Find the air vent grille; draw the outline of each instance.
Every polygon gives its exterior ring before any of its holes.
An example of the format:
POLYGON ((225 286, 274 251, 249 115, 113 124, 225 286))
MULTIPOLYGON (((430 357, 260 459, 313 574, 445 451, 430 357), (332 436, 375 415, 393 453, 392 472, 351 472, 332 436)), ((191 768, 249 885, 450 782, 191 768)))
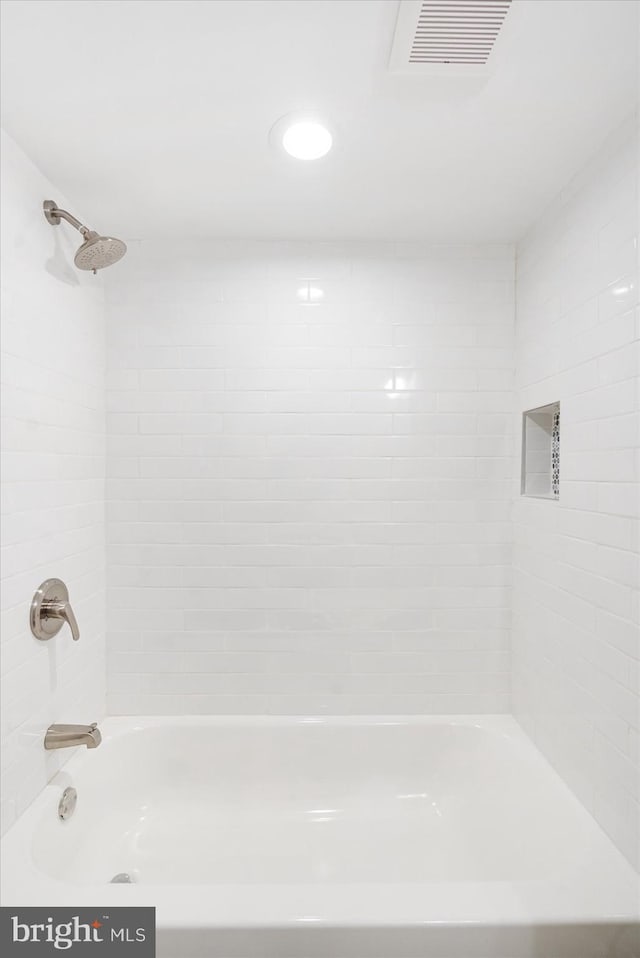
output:
POLYGON ((441 0, 423 0, 409 57, 409 63, 470 64, 485 64, 487 61, 511 4, 510 0, 441 0))
POLYGON ((401 2, 390 68, 402 70, 403 64, 410 69, 423 65, 482 67, 486 65, 504 21, 511 7, 512 0, 405 0, 401 2))

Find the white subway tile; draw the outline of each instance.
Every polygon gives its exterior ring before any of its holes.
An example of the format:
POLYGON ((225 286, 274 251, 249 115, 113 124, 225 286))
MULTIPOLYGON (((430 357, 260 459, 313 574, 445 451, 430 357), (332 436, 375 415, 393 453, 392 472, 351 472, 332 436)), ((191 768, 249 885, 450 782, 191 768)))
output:
POLYGON ((634 618, 638 583, 638 463, 634 453, 638 438, 637 401, 638 352, 635 310, 638 294, 636 250, 632 242, 637 234, 637 169, 618 176, 621 158, 636 149, 632 143, 615 146, 596 160, 549 209, 531 235, 518 246, 516 384, 519 410, 561 400, 560 502, 529 501, 516 495, 513 610, 513 708, 528 732, 630 860, 637 862, 639 758, 628 749, 638 724, 637 662, 640 657, 640 631, 634 618))
MULTIPOLYGON (((2 679, 2 831, 24 811, 69 755, 47 756, 41 745, 47 726, 56 721, 99 721, 105 712, 104 676, 105 430, 105 362, 103 289, 100 280, 77 273, 72 267, 73 239, 64 237, 52 266, 49 234, 41 230, 41 221, 30 215, 23 223, 14 222, 10 212, 16 202, 22 210, 37 210, 44 196, 55 195, 63 206, 71 206, 3 132, 2 136, 3 284, 11 299, 11 313, 2 320, 3 410, 3 462, 8 482, 3 490, 2 679), (54 575, 66 581, 83 640, 72 644, 66 628, 48 644, 34 641, 28 626, 28 606, 39 583, 54 575)), ((113 390, 138 389, 137 374, 116 368, 111 383, 113 390)), ((132 420, 112 425, 137 425, 132 420)))

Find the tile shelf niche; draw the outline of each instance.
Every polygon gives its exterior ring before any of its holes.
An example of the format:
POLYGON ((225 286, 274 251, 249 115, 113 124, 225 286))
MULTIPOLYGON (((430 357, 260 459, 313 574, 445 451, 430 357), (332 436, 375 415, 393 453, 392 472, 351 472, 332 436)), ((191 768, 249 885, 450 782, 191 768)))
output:
POLYGON ((559 499, 560 467, 560 403, 557 402, 523 412, 522 442, 521 494, 525 496, 555 500, 559 499))

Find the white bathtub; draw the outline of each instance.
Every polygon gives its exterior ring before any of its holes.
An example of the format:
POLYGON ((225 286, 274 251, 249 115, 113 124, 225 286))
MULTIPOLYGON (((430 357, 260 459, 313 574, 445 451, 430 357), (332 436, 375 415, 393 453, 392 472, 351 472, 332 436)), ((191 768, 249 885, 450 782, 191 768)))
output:
POLYGON ((638 877, 510 717, 356 718, 186 718, 108 719, 103 725, 104 742, 98 750, 80 750, 3 839, 3 905, 156 905, 160 958, 533 958, 633 958, 638 955, 638 877), (58 799, 69 784, 78 790, 75 816, 63 823, 57 817, 58 799), (108 884, 121 871, 135 875, 135 885, 108 884))

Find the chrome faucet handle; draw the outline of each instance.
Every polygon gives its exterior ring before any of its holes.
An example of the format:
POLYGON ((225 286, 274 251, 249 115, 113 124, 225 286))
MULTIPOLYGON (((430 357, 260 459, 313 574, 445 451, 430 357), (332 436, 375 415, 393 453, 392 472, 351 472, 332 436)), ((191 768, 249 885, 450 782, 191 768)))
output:
POLYGON ((42 605, 42 615, 47 618, 59 619, 67 622, 70 628, 74 642, 80 639, 79 629, 75 615, 69 601, 45 600, 42 605))
POLYGON ((37 639, 45 641, 56 635, 60 630, 65 622, 69 625, 73 638, 76 642, 80 637, 79 627, 70 603, 68 590, 64 582, 56 578, 52 578, 44 581, 34 595, 31 605, 30 614, 30 624, 32 633, 37 639))

